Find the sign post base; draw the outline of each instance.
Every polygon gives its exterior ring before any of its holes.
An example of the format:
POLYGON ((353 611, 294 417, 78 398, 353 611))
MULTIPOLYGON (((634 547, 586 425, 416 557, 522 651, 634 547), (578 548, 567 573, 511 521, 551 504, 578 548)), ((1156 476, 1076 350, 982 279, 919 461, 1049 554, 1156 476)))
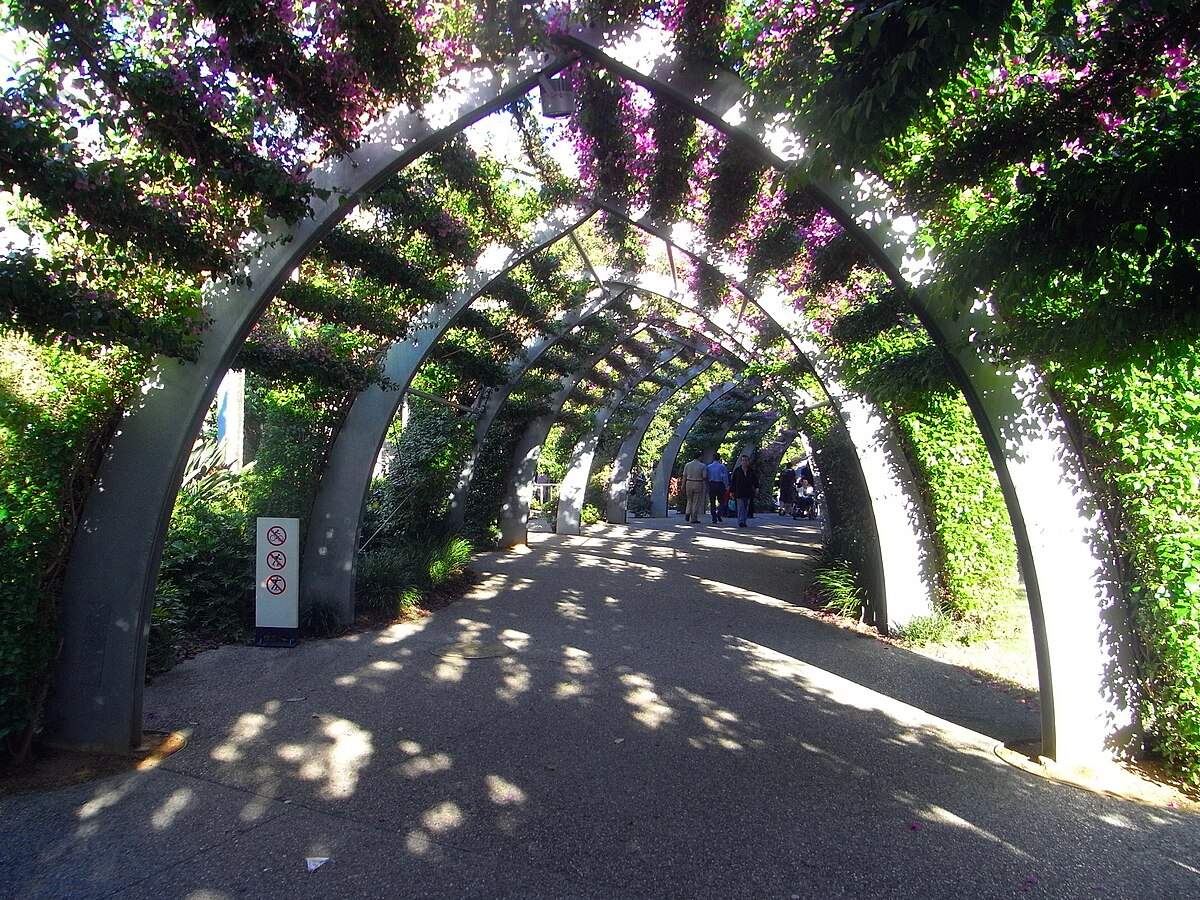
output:
POLYGON ((299 639, 299 628, 267 627, 257 627, 255 631, 255 639, 252 646, 272 648, 293 648, 297 646, 299 639))

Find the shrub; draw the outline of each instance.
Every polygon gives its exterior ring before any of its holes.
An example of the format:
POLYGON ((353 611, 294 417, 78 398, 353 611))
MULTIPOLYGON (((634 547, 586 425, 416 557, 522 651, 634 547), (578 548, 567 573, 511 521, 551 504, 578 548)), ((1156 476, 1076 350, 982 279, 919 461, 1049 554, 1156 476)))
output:
POLYGON ((358 565, 355 591, 357 604, 364 612, 394 617, 399 609, 401 594, 408 589, 421 587, 428 571, 426 555, 423 548, 413 545, 397 548, 385 548, 362 554, 358 565))
POLYGON ((866 594, 860 584, 859 574, 850 561, 826 554, 813 563, 813 583, 826 608, 842 616, 862 619, 866 604, 866 594))
POLYGON ((935 612, 930 615, 915 617, 903 626, 894 629, 893 636, 900 640, 916 645, 921 645, 935 643, 945 643, 954 638, 956 630, 955 624, 951 618, 940 612, 935 612))
POLYGON ((370 615, 394 618, 417 608, 429 590, 460 576, 465 572, 473 553, 472 542, 461 536, 452 536, 439 541, 412 541, 401 547, 386 547, 362 554, 357 571, 356 600, 360 610, 370 615))
POLYGON ((324 601, 315 601, 301 612, 299 623, 302 634, 309 637, 318 638, 332 638, 344 633, 346 629, 334 604, 324 601))
POLYGON ((185 635, 184 625, 186 617, 179 597, 174 591, 166 592, 160 591, 156 597, 156 602, 152 611, 147 650, 146 673, 147 679, 167 671, 175 665, 179 658, 184 643, 185 635))
POLYGON ((471 543, 463 537, 452 537, 432 552, 428 565, 428 573, 430 584, 436 586, 459 576, 465 572, 472 556, 473 550, 471 543))
POLYGON ((177 596, 187 628, 226 640, 245 640, 253 623, 255 592, 254 548, 240 512, 194 504, 175 517, 165 546, 160 570, 158 596, 177 596))

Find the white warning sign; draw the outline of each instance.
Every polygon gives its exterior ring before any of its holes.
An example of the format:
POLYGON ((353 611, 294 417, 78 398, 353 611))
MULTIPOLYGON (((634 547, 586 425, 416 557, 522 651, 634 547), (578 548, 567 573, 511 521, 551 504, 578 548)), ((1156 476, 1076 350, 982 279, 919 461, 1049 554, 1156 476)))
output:
POLYGON ((299 518, 258 518, 257 523, 256 581, 256 628, 298 628, 298 542, 299 518))

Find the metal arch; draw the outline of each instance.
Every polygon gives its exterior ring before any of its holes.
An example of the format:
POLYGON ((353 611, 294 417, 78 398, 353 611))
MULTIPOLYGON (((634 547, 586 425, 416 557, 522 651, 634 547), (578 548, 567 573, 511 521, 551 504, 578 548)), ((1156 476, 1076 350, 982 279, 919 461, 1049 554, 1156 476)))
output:
POLYGON ((576 443, 569 456, 567 468, 559 487, 559 501, 556 518, 556 532, 560 534, 579 534, 581 527, 583 501, 594 455, 608 419, 632 390, 654 371, 678 357, 685 348, 675 343, 661 352, 652 363, 645 363, 633 372, 628 380, 614 390, 604 405, 594 412, 590 428, 576 443))
POLYGON ((253 261, 232 281, 212 285, 205 293, 213 324, 197 363, 189 365, 161 360, 156 379, 147 384, 142 405, 128 412, 120 434, 114 439, 85 505, 80 531, 71 549, 62 596, 64 645, 52 694, 47 705, 47 725, 63 745, 124 749, 140 737, 142 677, 154 585, 169 515, 193 435, 234 353, 272 295, 310 248, 354 207, 358 198, 392 174, 475 121, 528 92, 540 75, 559 71, 569 60, 562 58, 544 62, 528 56, 504 72, 478 71, 470 74, 461 90, 444 92, 443 101, 420 115, 397 110, 369 129, 363 145, 352 156, 333 161, 313 172, 313 185, 330 190, 329 198, 311 203, 312 216, 291 228, 279 224, 261 236, 253 261))
POLYGON ((595 198, 596 206, 630 223, 683 252, 710 265, 781 329, 794 348, 808 360, 847 432, 855 452, 855 460, 867 488, 870 504, 864 515, 871 520, 877 540, 871 549, 875 572, 867 573, 874 585, 876 622, 885 632, 916 617, 929 614, 934 607, 935 588, 934 553, 917 483, 893 426, 866 397, 845 388, 840 364, 823 351, 811 336, 807 322, 777 289, 757 292, 740 282, 724 263, 702 249, 673 236, 668 228, 647 219, 633 220, 627 209, 595 198))
POLYGON ((512 467, 506 481, 506 494, 501 509, 499 526, 500 532, 500 546, 510 548, 526 544, 528 537, 528 519, 537 464, 542 446, 561 408, 585 373, 595 366, 617 346, 645 328, 640 326, 626 330, 611 343, 593 355, 574 373, 564 378, 559 389, 548 401, 549 411, 528 424, 514 450, 512 467))
POLYGON ((402 387, 400 391, 373 386, 356 395, 329 449, 326 465, 311 509, 303 559, 302 604, 306 606, 318 600, 334 606, 342 622, 352 622, 356 562, 361 523, 373 467, 389 427, 394 418, 406 388, 431 349, 459 313, 477 299, 488 286, 539 251, 570 234, 592 215, 590 211, 567 219, 565 214, 538 229, 530 245, 512 253, 493 269, 469 271, 464 284, 452 297, 430 310, 429 324, 390 347, 385 358, 385 373, 390 381, 402 387))
POLYGON ((509 362, 507 382, 491 388, 475 426, 475 440, 465 459, 450 497, 448 519, 452 525, 461 526, 465 521, 467 499, 481 452, 494 421, 517 383, 545 352, 553 346, 569 329, 586 322, 616 301, 619 295, 601 290, 596 298, 573 310, 568 311, 557 324, 558 332, 542 335, 528 343, 521 353, 509 362))
POLYGON ((61 596, 62 649, 45 712, 46 729, 63 746, 124 751, 141 741, 143 682, 150 617, 163 541, 190 448, 225 370, 271 297, 313 246, 354 208, 359 197, 466 126, 528 93, 541 75, 559 71, 569 60, 528 54, 503 71, 483 69, 455 75, 454 88, 445 80, 441 100, 421 113, 396 110, 371 128, 355 154, 322 164, 312 175, 313 186, 330 191, 328 198, 310 201, 310 216, 291 226, 276 222, 249 248, 254 257, 234 278, 211 284, 205 290, 205 310, 212 322, 195 364, 159 358, 136 406, 126 411, 88 494, 68 558, 61 596))
MULTIPOLYGON (((910 243, 916 227, 880 180, 862 172, 840 180, 820 179, 811 184, 829 210, 866 248, 897 285, 908 289, 909 302, 936 343, 943 349, 988 448, 1009 509, 1030 604, 1041 688, 1042 753, 1065 763, 1136 750, 1141 736, 1132 691, 1134 665, 1132 631, 1110 536, 1088 478, 1087 467, 1044 380, 1032 361, 1016 367, 988 357, 985 337, 996 332, 992 311, 981 303, 961 310, 946 302, 938 306, 920 286, 930 271, 930 255, 910 243)), ((584 29, 559 41, 595 63, 679 104, 781 170, 793 169, 803 154, 805 144, 780 123, 759 119, 739 102, 747 92, 734 76, 703 66, 683 67, 657 42, 634 40, 646 28, 617 29, 597 38, 584 29)))
MULTIPOLYGON (((255 287, 220 284, 207 292, 214 324, 196 365, 160 360, 156 374, 146 383, 141 406, 128 412, 90 491, 68 562, 62 595, 63 649, 46 713, 47 727, 62 745, 124 749, 140 738, 142 682, 150 608, 167 521, 193 435, 233 354, 271 294, 313 244, 347 213, 360 193, 472 122, 528 92, 539 75, 558 72, 565 60, 539 64, 528 60, 505 73, 477 72, 457 98, 435 107, 443 123, 397 111, 368 133, 367 143, 352 158, 337 160, 314 176, 314 183, 334 190, 330 200, 312 203, 313 216, 291 229, 279 227, 263 236, 257 259, 242 273, 258 282, 255 287)), ((991 451, 1014 524, 1034 620, 1043 703, 1043 752, 1059 759, 1083 759, 1137 738, 1132 706, 1117 687, 1128 666, 1129 625, 1099 509, 1087 485, 1086 469, 1035 367, 1002 371, 968 339, 992 331, 988 310, 977 307, 957 317, 914 290, 911 300, 933 336, 946 351, 991 451)), ((687 71, 665 59, 619 62, 596 43, 576 38, 572 46, 593 60, 674 100, 786 169, 790 162, 786 142, 801 146, 786 130, 763 123, 735 124, 742 88, 712 71, 687 71)), ((829 208, 900 284, 916 284, 922 260, 906 253, 907 238, 879 185, 860 177, 854 182, 818 184, 829 208)))
POLYGON ((680 422, 665 446, 662 454, 652 473, 650 516, 656 518, 668 517, 668 492, 670 475, 686 434, 700 417, 713 403, 742 386, 744 380, 740 378, 727 381, 715 387, 696 404, 692 409, 680 422))
MULTIPOLYGON (((731 431, 740 423, 748 418, 761 406, 769 402, 769 395, 765 393, 760 393, 748 399, 745 405, 736 418, 727 418, 717 423, 721 428, 721 436, 717 446, 726 442, 731 431)), ((762 447, 756 444, 745 443, 741 452, 750 453, 761 453, 762 447)), ((772 425, 783 415, 772 405, 769 410, 775 416, 771 420, 772 425)), ((686 443, 687 436, 683 436, 686 443)))
MULTIPOLYGON (((469 491, 479 454, 497 414, 519 378, 534 364, 539 356, 556 340, 558 336, 548 336, 532 344, 523 357, 510 362, 510 377, 506 383, 492 391, 477 425, 475 443, 466 460, 451 498, 451 523, 462 524, 465 515, 465 499, 469 491)), ((605 278, 598 273, 594 275, 603 291, 613 288, 620 290, 632 289, 653 295, 697 314, 712 327, 724 333, 732 342, 735 337, 718 322, 678 293, 671 293, 650 284, 654 280, 646 276, 617 273, 605 278)), ((597 312, 610 302, 605 300, 596 306, 597 312)), ((750 352, 739 344, 744 353, 750 352)))
POLYGON ((699 364, 695 368, 700 370, 691 375, 691 370, 685 373, 686 379, 678 379, 671 384, 664 386, 637 418, 622 443, 614 459, 612 475, 606 512, 606 521, 611 524, 627 524, 628 484, 634 460, 647 431, 660 410, 684 386, 709 367, 706 363, 702 369, 699 364))

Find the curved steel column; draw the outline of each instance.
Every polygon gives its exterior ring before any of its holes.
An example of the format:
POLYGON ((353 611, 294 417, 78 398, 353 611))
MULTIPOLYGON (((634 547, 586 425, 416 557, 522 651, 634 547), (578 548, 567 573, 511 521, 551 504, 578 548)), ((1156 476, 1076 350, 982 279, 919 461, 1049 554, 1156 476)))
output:
POLYGON ((593 356, 581 366, 580 370, 564 378, 560 388, 549 400, 550 410, 529 424, 518 443, 514 453, 514 464, 507 482, 506 496, 502 506, 499 525, 501 546, 511 548, 528 543, 528 519, 540 451, 561 408, 585 373, 595 366, 617 346, 641 329, 632 329, 624 333, 613 343, 593 356))
POLYGON ((610 524, 627 524, 628 483, 636 453, 649 427, 664 404, 688 383, 707 370, 715 360, 708 359, 698 363, 668 385, 664 386, 635 421, 614 458, 612 477, 605 520, 610 524))
POLYGON ((687 434, 695 423, 715 402, 741 386, 743 382, 739 379, 728 381, 712 389, 680 422, 665 446, 661 456, 654 469, 651 480, 651 496, 650 517, 661 518, 668 516, 669 490, 669 482, 676 458, 687 434))
MULTIPOLYGON (((1109 535, 1082 456, 1074 446, 1068 426, 1034 364, 1010 365, 989 357, 986 344, 997 331, 991 312, 980 304, 963 310, 932 305, 918 289, 909 293, 914 308, 949 361, 989 449, 1008 504, 1028 595, 1037 652, 1041 693, 1043 754, 1067 763, 1136 749, 1140 739, 1136 710, 1132 627, 1109 535)), ((733 75, 709 67, 682 67, 661 41, 645 40, 649 28, 616 29, 598 35, 585 29, 561 42, 586 55, 590 61, 679 104, 779 169, 791 170, 804 152, 806 142, 775 121, 755 120, 755 107, 740 105, 746 90, 733 75)), ((813 184, 827 209, 864 245, 897 285, 911 289, 931 273, 926 248, 912 246, 916 223, 899 209, 885 186, 869 176, 853 173, 847 179, 813 184)))
POLYGON ((60 613, 63 643, 44 717, 49 737, 61 746, 124 751, 141 742, 142 704, 147 638, 162 547, 187 457, 224 372, 270 299, 315 243, 356 207, 357 200, 387 178, 478 119, 528 93, 541 74, 555 72, 566 63, 562 58, 547 63, 521 62, 507 69, 453 74, 454 90, 444 82, 439 100, 419 113, 396 111, 371 128, 352 157, 339 158, 315 170, 310 180, 329 195, 310 201, 310 215, 291 227, 277 222, 251 248, 256 255, 236 277, 205 288, 205 311, 212 323, 195 364, 160 358, 142 388, 138 404, 127 411, 107 450, 87 499, 72 543, 61 592, 60 613))
POLYGON ((636 388, 651 372, 678 357, 684 348, 676 346, 663 351, 650 366, 634 374, 637 380, 617 389, 606 404, 594 414, 592 424, 587 433, 577 442, 570 455, 567 470, 560 484, 556 524, 556 531, 560 534, 579 534, 582 522, 582 509, 595 452, 610 416, 621 404, 629 392, 636 388))
POLYGON ((343 624, 353 621, 355 573, 361 522, 375 461, 409 383, 435 342, 444 334, 456 315, 472 303, 489 285, 534 254, 559 240, 592 214, 563 212, 557 220, 539 227, 529 247, 516 251, 490 269, 472 269, 465 277, 465 285, 450 299, 429 311, 428 324, 389 348, 384 365, 385 376, 401 390, 373 386, 356 396, 329 450, 326 467, 313 502, 303 559, 302 607, 320 601, 335 608, 343 624))

